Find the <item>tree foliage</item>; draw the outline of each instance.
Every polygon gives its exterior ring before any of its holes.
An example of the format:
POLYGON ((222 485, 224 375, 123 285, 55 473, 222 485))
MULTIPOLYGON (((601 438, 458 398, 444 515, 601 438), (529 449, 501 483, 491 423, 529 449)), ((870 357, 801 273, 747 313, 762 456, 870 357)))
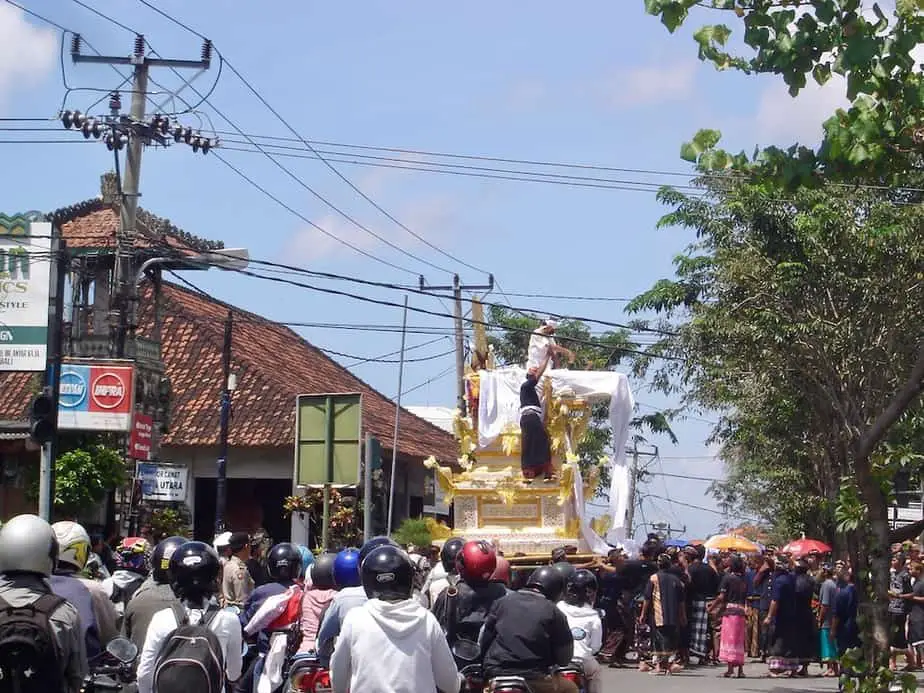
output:
MULTIPOLYGON (((581 321, 568 319, 560 321, 556 334, 556 342, 575 352, 575 362, 568 367, 578 370, 614 370, 623 363, 630 369, 632 355, 639 351, 639 345, 632 341, 630 329, 623 329, 595 334, 581 321)), ((490 307, 489 323, 501 326, 488 337, 498 360, 504 364, 521 364, 526 362, 530 334, 541 324, 537 318, 496 305, 490 307)), ((593 407, 591 423, 583 440, 576 450, 583 470, 596 464, 602 456, 612 454, 612 436, 608 424, 608 406, 601 404, 593 407)), ((654 435, 665 435, 675 444, 677 439, 670 426, 671 412, 658 412, 634 416, 630 423, 630 428, 639 442, 644 442, 643 434, 654 435)), ((598 494, 605 495, 609 482, 604 470, 598 489, 598 494)))
MULTIPOLYGON (((55 479, 54 512, 60 516, 76 518, 94 509, 106 496, 108 492, 123 485, 126 479, 125 466, 121 455, 113 449, 100 444, 88 444, 83 447, 74 449, 58 455, 54 465, 55 479)), ((38 481, 35 479, 29 495, 38 498, 38 481)))
POLYGON ((890 17, 877 2, 865 8, 860 0, 645 0, 646 12, 658 16, 670 32, 676 31, 697 7, 728 18, 726 23, 702 25, 694 34, 700 59, 722 70, 733 69, 749 74, 779 74, 794 98, 811 80, 822 86, 837 75, 843 78, 843 87, 850 106, 835 113, 824 123, 824 138, 818 147, 798 143, 784 149, 773 146, 755 151, 753 155, 731 153, 718 148, 720 132, 703 129, 680 150, 683 158, 710 172, 737 168, 791 187, 820 184, 821 178, 874 181, 897 186, 908 185, 904 172, 921 169, 924 150, 924 71, 910 53, 924 42, 924 0, 898 0, 890 17), (741 32, 745 55, 736 54, 728 47, 736 29, 741 32))

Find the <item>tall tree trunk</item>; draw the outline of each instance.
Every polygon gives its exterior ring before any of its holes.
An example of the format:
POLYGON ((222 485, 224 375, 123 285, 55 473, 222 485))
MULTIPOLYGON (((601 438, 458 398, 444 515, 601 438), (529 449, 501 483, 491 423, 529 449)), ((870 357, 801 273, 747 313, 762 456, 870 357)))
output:
MULTIPOLYGON (((866 644, 874 661, 889 657, 889 636, 888 597, 890 578, 890 537, 887 500, 871 471, 869 456, 855 460, 854 464, 858 488, 868 511, 869 529, 867 546, 862 541, 858 548, 861 553, 865 548, 870 561, 872 600, 864 605, 870 627, 872 638, 866 638, 866 644)), ((854 556, 852 563, 857 566, 864 562, 860 556, 854 556)), ((863 590, 860 595, 862 599, 866 597, 867 591, 863 590)))

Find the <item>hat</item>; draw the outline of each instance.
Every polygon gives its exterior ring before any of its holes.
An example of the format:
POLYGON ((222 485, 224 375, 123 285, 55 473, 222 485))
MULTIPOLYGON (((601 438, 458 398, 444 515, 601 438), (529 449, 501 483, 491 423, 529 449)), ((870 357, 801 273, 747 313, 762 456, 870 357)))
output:
POLYGON ((247 532, 236 532, 231 534, 228 540, 228 544, 233 552, 239 551, 248 545, 249 541, 249 536, 247 532))
POLYGON ((232 535, 231 532, 224 532, 219 534, 214 538, 213 545, 215 549, 220 551, 221 549, 229 546, 232 535))

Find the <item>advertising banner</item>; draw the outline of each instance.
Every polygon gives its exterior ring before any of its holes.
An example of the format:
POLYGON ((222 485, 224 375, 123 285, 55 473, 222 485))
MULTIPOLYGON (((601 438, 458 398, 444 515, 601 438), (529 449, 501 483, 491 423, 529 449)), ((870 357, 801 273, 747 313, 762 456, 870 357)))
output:
POLYGON ((133 415, 133 421, 130 439, 130 457, 139 461, 150 461, 152 452, 153 422, 153 417, 136 412, 133 415))
POLYGON ((96 362, 91 364, 63 363, 61 367, 58 427, 62 430, 129 432, 132 426, 134 383, 133 366, 113 365, 103 362, 96 362))
POLYGON ((296 424, 295 469, 296 484, 306 486, 328 484, 348 486, 358 484, 360 480, 360 465, 362 449, 362 396, 358 393, 338 393, 340 394, 298 395, 296 403, 296 424))
POLYGON ((51 255, 51 223, 35 221, 42 217, 37 212, 9 217, 0 213, 0 371, 44 371, 46 367, 51 255))
POLYGON ((138 463, 138 477, 141 483, 142 495, 143 499, 170 502, 183 502, 187 501, 188 475, 188 467, 179 465, 158 464, 138 463))

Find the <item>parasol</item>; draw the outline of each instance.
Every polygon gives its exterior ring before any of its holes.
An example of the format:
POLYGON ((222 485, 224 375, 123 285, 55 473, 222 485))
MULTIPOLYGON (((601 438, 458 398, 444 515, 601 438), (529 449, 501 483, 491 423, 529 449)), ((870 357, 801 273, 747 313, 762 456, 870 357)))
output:
POLYGON ((754 542, 742 536, 730 534, 720 534, 709 538, 704 544, 707 549, 712 549, 722 551, 731 551, 747 553, 756 553, 760 551, 760 547, 754 542))
POLYGON ((795 540, 789 543, 780 549, 780 553, 789 554, 797 558, 808 555, 812 553, 826 554, 832 552, 832 548, 823 542, 813 539, 808 539, 803 535, 801 539, 795 540))

